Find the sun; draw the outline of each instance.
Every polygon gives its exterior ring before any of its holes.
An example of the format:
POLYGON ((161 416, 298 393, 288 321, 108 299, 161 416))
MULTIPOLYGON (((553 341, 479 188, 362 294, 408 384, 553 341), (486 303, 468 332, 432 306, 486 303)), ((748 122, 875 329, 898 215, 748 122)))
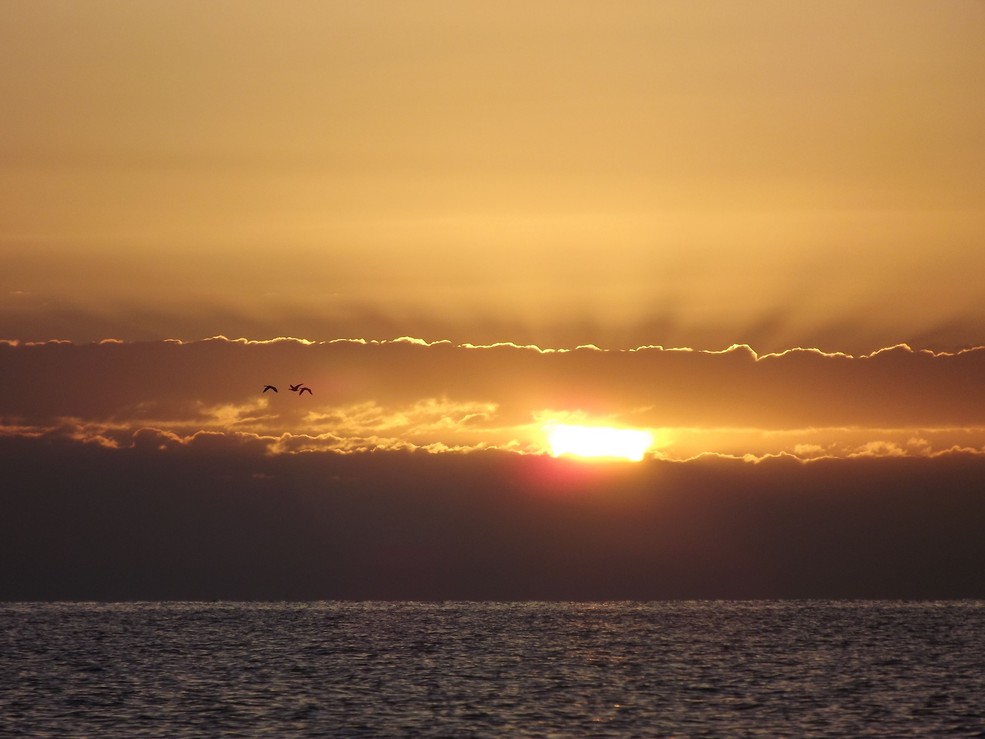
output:
POLYGON ((652 434, 644 430, 596 426, 575 425, 551 423, 543 427, 552 456, 570 455, 589 458, 611 458, 632 461, 641 461, 654 441, 652 434))

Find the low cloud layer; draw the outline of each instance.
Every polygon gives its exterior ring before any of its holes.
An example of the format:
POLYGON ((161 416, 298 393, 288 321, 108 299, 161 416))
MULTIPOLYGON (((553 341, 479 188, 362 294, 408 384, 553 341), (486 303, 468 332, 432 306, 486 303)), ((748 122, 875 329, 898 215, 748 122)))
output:
POLYGON ((343 598, 608 599, 834 597, 843 598, 985 598, 981 567, 985 559, 985 459, 955 452, 935 458, 863 458, 802 463, 784 457, 756 464, 711 457, 684 463, 652 460, 637 464, 583 465, 570 460, 490 451, 459 455, 410 452, 267 455, 258 444, 226 435, 200 435, 188 443, 173 445, 165 435, 141 432, 131 448, 117 449, 56 439, 0 438, 5 463, 0 498, 0 599, 302 599, 343 598))
POLYGON ((524 599, 855 597, 930 598, 985 597, 981 576, 985 519, 985 348, 942 355, 896 347, 862 357, 803 350, 761 356, 742 345, 716 353, 646 347, 620 353, 585 347, 565 352, 513 345, 480 346, 418 341, 315 343, 292 339, 256 343, 218 338, 200 342, 0 344, 5 381, 0 388, 0 599, 260 598, 469 598, 524 599), (547 455, 542 425, 551 420, 644 428, 654 433, 654 446, 642 463, 589 463, 547 455), (302 381, 314 391, 302 397, 288 388, 302 381))

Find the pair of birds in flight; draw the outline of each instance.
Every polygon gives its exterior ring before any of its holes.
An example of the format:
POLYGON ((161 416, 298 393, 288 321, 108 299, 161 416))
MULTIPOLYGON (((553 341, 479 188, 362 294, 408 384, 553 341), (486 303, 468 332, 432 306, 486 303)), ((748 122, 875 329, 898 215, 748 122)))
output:
MULTIPOLYGON (((295 385, 289 385, 289 389, 293 392, 297 392, 299 396, 304 394, 306 392, 309 394, 313 394, 311 389, 307 387, 302 383, 299 383, 295 385)), ((279 390, 275 386, 268 384, 263 388, 263 393, 266 393, 269 389, 276 393, 279 390)))

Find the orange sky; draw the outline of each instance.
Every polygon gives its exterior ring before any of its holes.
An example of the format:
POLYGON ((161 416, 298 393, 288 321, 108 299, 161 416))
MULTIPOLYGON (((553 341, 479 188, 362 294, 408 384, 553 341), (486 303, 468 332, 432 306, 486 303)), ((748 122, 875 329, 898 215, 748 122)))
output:
POLYGON ((919 347, 954 349, 983 342, 985 297, 973 275, 985 272, 985 98, 984 8, 980 2, 787 3, 671 2, 325 3, 57 2, 12 0, 0 6, 0 162, 0 339, 71 340, 300 336, 316 340, 410 336, 466 342, 516 341, 550 347, 668 345, 714 350, 745 342, 762 352, 814 345, 830 351, 868 352, 903 341, 919 347))
POLYGON ((982 597, 985 449, 985 4, 974 0, 513 2, 4 0, 0 13, 0 598, 361 598, 982 597), (608 426, 653 434, 643 462, 587 464, 552 458, 545 429, 552 424, 608 426), (301 397, 286 388, 300 381, 313 390, 301 397))

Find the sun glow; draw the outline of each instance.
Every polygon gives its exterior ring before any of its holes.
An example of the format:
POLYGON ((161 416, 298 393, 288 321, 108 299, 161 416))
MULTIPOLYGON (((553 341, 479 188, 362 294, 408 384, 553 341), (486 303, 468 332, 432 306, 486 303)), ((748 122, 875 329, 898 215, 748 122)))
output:
POLYGON ((654 439, 650 432, 642 430, 595 426, 560 424, 550 424, 543 427, 552 456, 571 455, 589 458, 614 458, 632 461, 641 461, 646 451, 653 445, 654 439))

